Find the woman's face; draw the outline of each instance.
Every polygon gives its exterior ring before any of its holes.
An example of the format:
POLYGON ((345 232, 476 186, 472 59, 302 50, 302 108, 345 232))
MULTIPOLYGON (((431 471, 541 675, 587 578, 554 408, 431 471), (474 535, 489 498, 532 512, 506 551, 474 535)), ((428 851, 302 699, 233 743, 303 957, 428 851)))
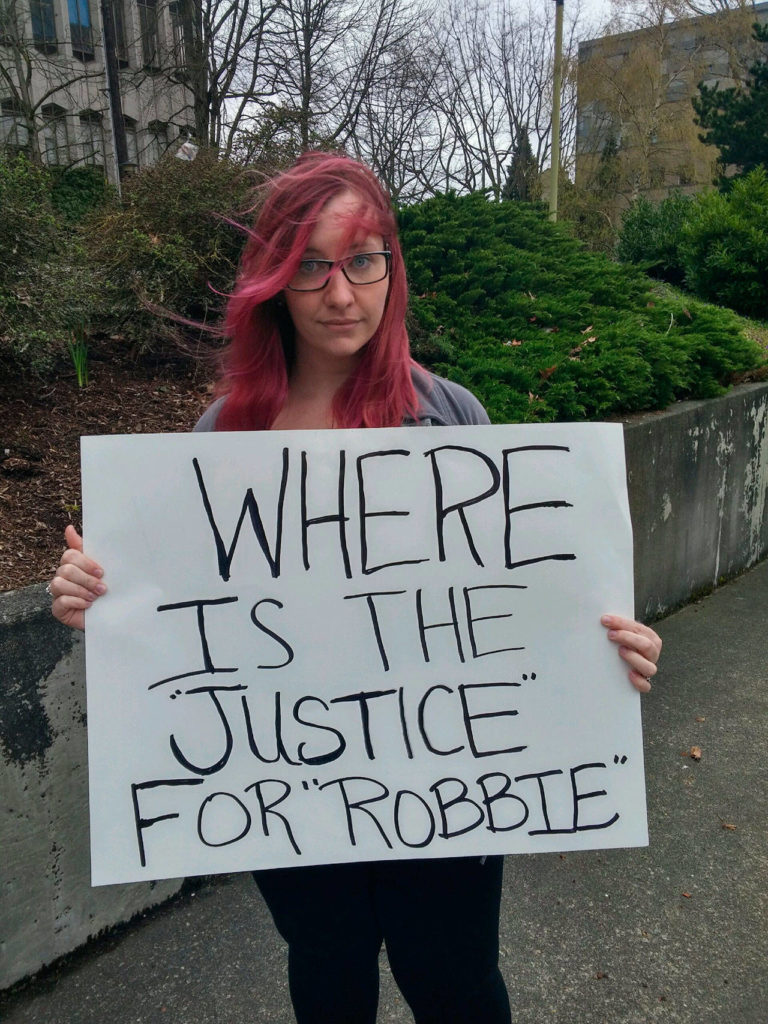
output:
MULTIPOLYGON (((302 292, 286 289, 284 293, 285 302, 295 328, 295 350, 297 363, 351 373, 362 355, 362 351, 379 326, 385 308, 389 286, 389 277, 370 284, 353 285, 337 267, 324 288, 317 291, 302 292)), ((307 245, 303 259, 337 260, 360 253, 379 251, 384 248, 383 238, 378 235, 353 236, 352 241, 345 242, 349 221, 361 202, 353 191, 345 191, 332 198, 323 210, 307 245)))

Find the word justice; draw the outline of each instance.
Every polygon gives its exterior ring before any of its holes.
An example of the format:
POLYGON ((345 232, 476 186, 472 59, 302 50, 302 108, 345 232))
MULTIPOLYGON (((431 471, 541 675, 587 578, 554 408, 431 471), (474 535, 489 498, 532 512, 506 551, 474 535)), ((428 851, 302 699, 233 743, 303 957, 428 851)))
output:
MULTIPOLYGON (((253 847, 255 858, 265 842, 301 857, 304 825, 316 816, 308 812, 308 798, 325 820, 339 823, 333 827, 341 835, 345 833, 351 849, 361 847, 374 857, 377 850, 423 849, 437 843, 454 840, 480 829, 497 835, 524 829, 530 837, 542 837, 610 829, 621 817, 607 802, 606 762, 598 761, 511 776, 503 771, 490 771, 468 782, 456 776, 446 776, 416 789, 391 787, 375 777, 352 775, 327 780, 307 779, 292 784, 281 778, 263 778, 246 786, 239 794, 219 789, 204 796, 206 780, 199 778, 148 780, 131 786, 138 851, 142 868, 147 866, 148 847, 155 838, 161 845, 169 827, 184 828, 186 843, 197 841, 208 847, 228 847, 245 841, 253 847), (167 824, 177 818, 181 826, 167 824), (194 800, 197 786, 204 786, 194 800)), ((614 765, 628 760, 615 757, 614 765)))
POLYGON ((328 698, 313 693, 288 697, 280 691, 266 692, 260 686, 250 691, 247 684, 194 686, 178 696, 195 702, 188 736, 171 732, 169 743, 174 759, 184 768, 201 777, 217 774, 227 766, 233 753, 240 759, 244 752, 262 764, 325 765, 340 759, 349 746, 352 757, 392 762, 393 757, 423 755, 424 750, 437 757, 450 757, 466 750, 475 758, 519 753, 527 749, 518 736, 511 735, 518 710, 510 705, 513 691, 529 681, 526 673, 521 682, 499 681, 451 686, 443 682, 427 686, 361 690, 328 698), (205 738, 206 758, 193 752, 205 738))
MULTIPOLYGON (((425 463, 418 463, 418 454, 404 448, 365 452, 354 459, 354 479, 350 486, 347 451, 338 451, 338 465, 331 474, 331 493, 318 498, 311 487, 317 477, 327 478, 327 459, 300 451, 298 471, 292 463, 290 449, 283 448, 279 467, 275 467, 274 479, 280 482, 268 515, 251 486, 246 490, 234 529, 228 524, 231 540, 225 540, 220 502, 210 488, 198 459, 192 460, 196 483, 215 547, 217 570, 222 580, 229 581, 246 516, 272 579, 282 576, 284 523, 295 522, 299 533, 295 550, 300 551, 304 571, 311 570, 310 532, 320 526, 333 527, 345 578, 354 578, 350 539, 356 533, 359 545, 359 574, 369 575, 391 567, 447 560, 446 524, 456 522, 474 564, 485 567, 481 551, 487 536, 475 537, 466 510, 488 501, 503 519, 503 565, 509 570, 538 562, 573 560, 576 554, 566 551, 545 551, 519 559, 513 549, 515 516, 538 509, 571 509, 573 504, 560 497, 514 504, 513 497, 515 470, 530 476, 531 466, 514 462, 526 453, 536 453, 537 474, 545 457, 564 458, 571 450, 562 445, 530 445, 501 449, 496 460, 481 450, 459 445, 443 445, 424 452, 425 463), (416 510, 373 507, 371 493, 400 471, 421 471, 422 464, 426 469, 423 487, 419 480, 415 493, 431 493, 433 512, 428 513, 429 501, 418 512, 419 517, 429 514, 430 549, 418 557, 393 558, 390 543, 379 545, 386 550, 377 553, 371 530, 373 520, 405 518, 416 514, 416 510), (477 479, 479 473, 486 477, 486 486, 466 485, 473 492, 451 500, 462 469, 466 479, 477 479), (298 506, 296 517, 288 517, 287 497, 298 506), (353 502, 347 492, 352 489, 357 493, 353 502), (324 510, 309 508, 322 502, 324 510)), ((502 562, 496 550, 492 554, 494 564, 502 562)))

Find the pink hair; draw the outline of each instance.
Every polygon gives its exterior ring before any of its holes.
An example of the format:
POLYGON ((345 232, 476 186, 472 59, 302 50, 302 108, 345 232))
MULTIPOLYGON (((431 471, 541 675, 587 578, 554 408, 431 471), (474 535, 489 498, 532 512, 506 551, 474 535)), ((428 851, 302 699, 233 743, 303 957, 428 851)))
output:
POLYGON ((279 296, 297 269, 322 210, 339 192, 354 191, 361 200, 349 233, 379 234, 392 254, 387 302, 380 325, 367 345, 359 365, 335 395, 332 408, 334 423, 340 427, 377 427, 401 425, 405 414, 416 415, 418 403, 410 374, 413 366, 405 324, 407 287, 404 263, 397 237, 396 221, 388 196, 370 169, 346 156, 310 151, 268 185, 267 193, 242 256, 238 281, 226 309, 223 332, 230 339, 219 389, 226 397, 216 423, 217 430, 268 429, 274 422, 285 400, 293 356, 294 326, 279 296))

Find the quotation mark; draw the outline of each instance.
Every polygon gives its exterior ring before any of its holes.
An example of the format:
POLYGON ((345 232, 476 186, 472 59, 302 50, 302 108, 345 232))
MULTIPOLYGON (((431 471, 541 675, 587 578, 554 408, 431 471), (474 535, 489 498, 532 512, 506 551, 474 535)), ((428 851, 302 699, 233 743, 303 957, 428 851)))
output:
POLYGON ((628 760, 626 755, 618 756, 620 755, 614 755, 614 764, 625 764, 628 760))

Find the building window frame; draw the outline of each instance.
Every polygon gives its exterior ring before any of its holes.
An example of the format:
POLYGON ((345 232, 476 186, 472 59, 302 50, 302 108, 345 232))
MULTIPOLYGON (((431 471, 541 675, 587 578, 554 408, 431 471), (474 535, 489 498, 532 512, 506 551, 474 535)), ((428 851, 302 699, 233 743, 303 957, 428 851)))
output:
POLYGON ((89 62, 95 59, 95 51, 91 13, 89 0, 67 0, 69 19, 72 52, 74 57, 84 62, 89 62))
POLYGON ((47 166, 67 166, 71 161, 67 120, 67 110, 55 104, 50 104, 41 108, 41 113, 43 121, 42 132, 42 156, 47 166))
POLYGON ((169 146, 168 124, 158 120, 150 121, 147 127, 147 131, 148 143, 147 147, 148 163, 153 164, 158 163, 168 150, 169 146))
POLYGON ((138 126, 136 120, 123 114, 123 123, 125 135, 127 155, 127 163, 130 170, 137 169, 140 167, 138 144, 138 126))
POLYGON ((119 68, 128 68, 130 61, 129 56, 128 37, 126 31, 126 5, 125 0, 107 0, 111 10, 115 42, 115 52, 119 68))
POLYGON ((29 133, 29 128, 17 100, 13 98, 8 98, 0 101, 0 147, 16 154, 29 151, 30 144, 29 133))
POLYGON ((80 131, 80 142, 83 155, 81 162, 87 165, 105 167, 106 163, 106 153, 104 141, 104 116, 102 112, 95 110, 82 110, 79 115, 80 131))
POLYGON ((40 52, 48 54, 56 53, 58 48, 55 7, 54 0, 30 0, 29 6, 32 30, 32 39, 34 48, 40 52))
POLYGON ((178 0, 172 0, 168 5, 168 9, 171 27, 172 45, 172 58, 174 67, 180 74, 184 71, 186 64, 184 21, 182 3, 178 0))
POLYGON ((160 47, 159 12, 157 0, 137 0, 140 30, 140 48, 142 65, 146 71, 160 71, 160 47))

